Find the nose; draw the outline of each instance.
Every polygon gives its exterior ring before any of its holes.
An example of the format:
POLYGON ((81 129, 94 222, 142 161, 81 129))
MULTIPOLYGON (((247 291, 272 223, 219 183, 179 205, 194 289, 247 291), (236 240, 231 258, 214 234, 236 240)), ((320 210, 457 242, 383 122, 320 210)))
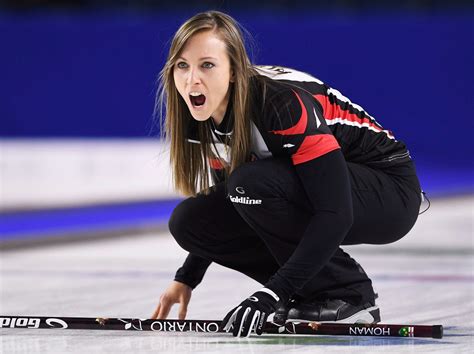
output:
POLYGON ((190 68, 189 72, 188 70, 187 83, 188 85, 192 85, 200 83, 200 78, 199 71, 195 68, 190 68))

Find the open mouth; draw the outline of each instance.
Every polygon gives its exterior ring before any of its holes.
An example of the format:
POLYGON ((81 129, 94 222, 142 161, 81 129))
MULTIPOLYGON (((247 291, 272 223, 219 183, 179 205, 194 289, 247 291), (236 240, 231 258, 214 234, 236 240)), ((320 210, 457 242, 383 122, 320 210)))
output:
POLYGON ((191 102, 193 106, 197 107, 201 106, 205 103, 206 99, 206 97, 202 94, 196 96, 192 95, 189 95, 190 99, 191 102))

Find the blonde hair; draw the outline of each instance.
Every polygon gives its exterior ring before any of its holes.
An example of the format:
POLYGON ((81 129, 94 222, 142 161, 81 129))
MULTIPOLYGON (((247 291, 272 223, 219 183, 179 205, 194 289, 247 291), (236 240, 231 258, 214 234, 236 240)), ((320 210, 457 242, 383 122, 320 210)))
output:
POLYGON ((232 100, 234 119, 233 133, 230 141, 231 153, 231 165, 225 167, 226 176, 248 158, 250 146, 250 135, 251 97, 249 84, 250 78, 256 74, 249 59, 245 46, 243 34, 245 30, 229 15, 216 11, 210 11, 195 15, 184 23, 175 34, 171 44, 167 60, 159 76, 160 84, 157 96, 156 107, 161 112, 165 102, 166 114, 163 132, 170 141, 170 157, 174 187, 185 195, 195 195, 200 191, 207 191, 210 185, 209 177, 210 173, 209 159, 214 156, 211 150, 212 137, 210 130, 210 119, 204 122, 198 122, 198 134, 201 144, 187 142, 187 121, 194 119, 184 101, 178 92, 174 82, 173 72, 176 61, 188 40, 196 33, 209 30, 216 32, 225 44, 229 58, 234 80, 232 86, 230 100, 232 100))

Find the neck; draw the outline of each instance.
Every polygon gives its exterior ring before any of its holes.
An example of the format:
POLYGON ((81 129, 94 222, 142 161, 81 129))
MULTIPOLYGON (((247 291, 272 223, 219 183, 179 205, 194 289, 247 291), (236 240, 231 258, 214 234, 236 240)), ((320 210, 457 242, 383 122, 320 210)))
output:
POLYGON ((219 126, 222 122, 225 114, 225 111, 224 114, 223 114, 219 116, 213 115, 211 118, 215 125, 215 126, 219 126))
POLYGON ((222 122, 224 118, 228 108, 229 103, 230 91, 229 89, 220 107, 212 114, 211 118, 216 126, 219 126, 222 122))

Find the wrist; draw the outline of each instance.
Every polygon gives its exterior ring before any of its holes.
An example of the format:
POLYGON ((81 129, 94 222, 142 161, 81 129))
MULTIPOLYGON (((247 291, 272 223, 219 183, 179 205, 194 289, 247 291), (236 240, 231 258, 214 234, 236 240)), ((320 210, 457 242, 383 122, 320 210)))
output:
POLYGON ((268 289, 274 293, 275 293, 279 300, 278 301, 283 304, 286 304, 290 298, 293 293, 290 289, 292 289, 288 286, 284 286, 289 284, 284 283, 284 279, 277 275, 275 275, 264 285, 264 289, 268 289))
POLYGON ((179 274, 177 273, 174 278, 173 281, 180 284, 185 285, 191 288, 192 289, 193 289, 199 284, 195 284, 191 279, 187 279, 186 277, 181 274, 179 274))
POLYGON ((189 289, 192 291, 193 289, 190 285, 182 281, 175 279, 174 278, 173 283, 176 285, 174 286, 183 287, 189 289))

